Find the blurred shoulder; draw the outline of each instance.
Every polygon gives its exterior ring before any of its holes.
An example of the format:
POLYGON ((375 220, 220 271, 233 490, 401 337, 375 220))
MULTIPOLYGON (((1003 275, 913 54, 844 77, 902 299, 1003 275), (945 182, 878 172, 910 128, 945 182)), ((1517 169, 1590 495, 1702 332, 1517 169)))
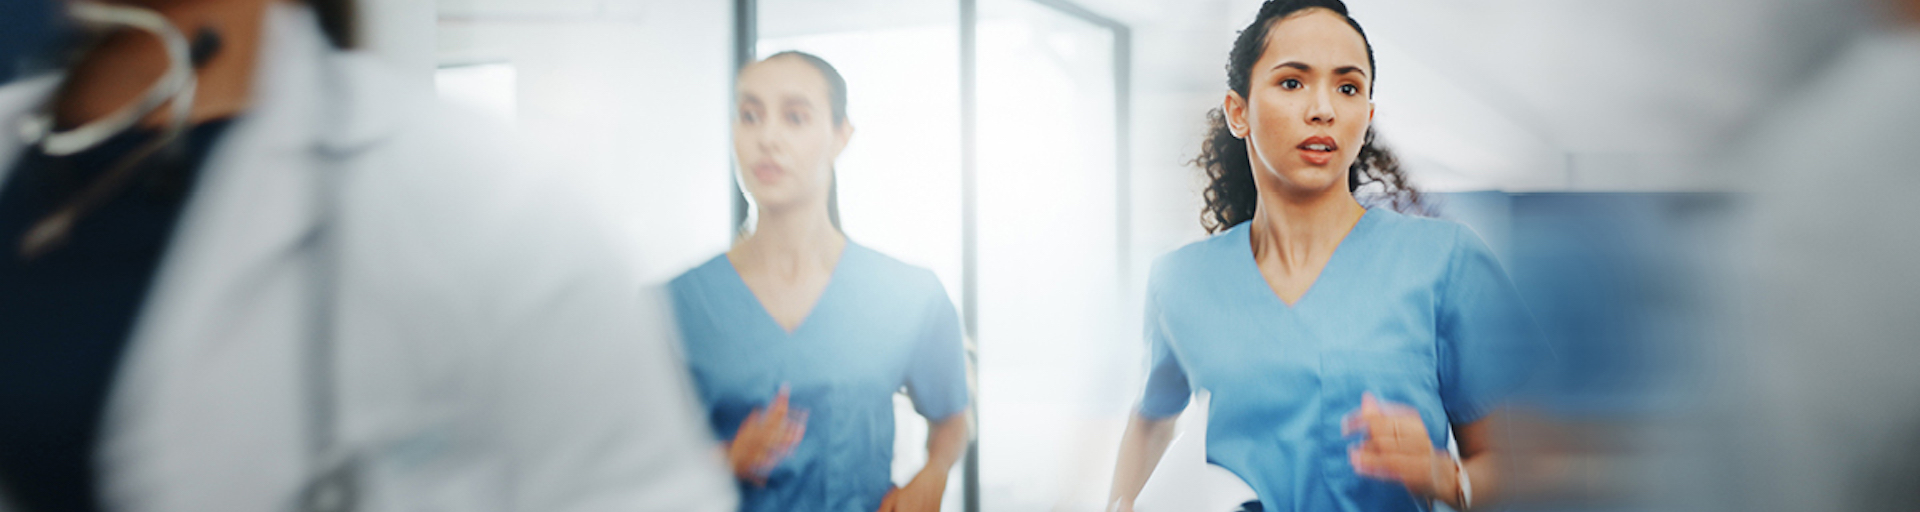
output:
POLYGON ((1385 234, 1397 243, 1422 243, 1449 247, 1463 236, 1478 237, 1466 225, 1454 220, 1402 213, 1388 208, 1380 207, 1370 210, 1369 214, 1375 224, 1374 228, 1385 234))
POLYGON ((719 280, 727 278, 733 271, 730 261, 725 253, 721 253, 696 266, 677 275, 666 283, 665 287, 674 298, 682 300, 693 294, 697 294, 717 286, 719 280))
POLYGON ((1188 283, 1204 282, 1210 277, 1221 273, 1239 258, 1250 258, 1251 250, 1248 237, 1249 222, 1243 222, 1203 239, 1186 244, 1156 258, 1151 268, 1148 288, 1150 293, 1158 293, 1168 287, 1188 283))
POLYGON ((851 275, 861 284, 896 300, 919 302, 936 298, 947 299, 946 290, 934 272, 927 268, 909 263, 856 242, 849 239, 842 256, 844 269, 852 270, 851 275))

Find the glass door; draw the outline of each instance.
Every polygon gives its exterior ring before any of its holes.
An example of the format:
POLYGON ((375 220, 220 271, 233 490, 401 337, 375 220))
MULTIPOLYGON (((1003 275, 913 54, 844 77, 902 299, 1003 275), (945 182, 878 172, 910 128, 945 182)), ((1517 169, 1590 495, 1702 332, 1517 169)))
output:
POLYGON ((1136 346, 1138 328, 1124 320, 1121 239, 1123 229, 1118 127, 1115 30, 1056 6, 1030 0, 980 0, 977 30, 978 79, 977 181, 979 382, 981 510, 1004 511, 1099 510, 1107 492, 1117 437, 1131 399, 1124 383, 1137 368, 1115 348, 1136 346))

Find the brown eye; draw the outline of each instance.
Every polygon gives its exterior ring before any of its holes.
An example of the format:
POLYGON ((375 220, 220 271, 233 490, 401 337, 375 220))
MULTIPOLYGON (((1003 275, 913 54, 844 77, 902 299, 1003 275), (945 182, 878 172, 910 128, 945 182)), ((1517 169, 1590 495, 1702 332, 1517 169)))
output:
POLYGON ((1297 90, 1303 86, 1299 80, 1289 78, 1280 82, 1280 87, 1285 90, 1297 90))
POLYGON ((1347 84, 1340 86, 1339 91, 1349 96, 1353 96, 1359 94, 1359 89, 1355 86, 1351 84, 1347 84))

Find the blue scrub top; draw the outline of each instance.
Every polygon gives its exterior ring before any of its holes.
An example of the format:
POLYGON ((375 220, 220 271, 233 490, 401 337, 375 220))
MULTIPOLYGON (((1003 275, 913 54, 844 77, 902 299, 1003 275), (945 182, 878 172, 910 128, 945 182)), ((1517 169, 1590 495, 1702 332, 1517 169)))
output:
POLYGON ((1341 419, 1358 409, 1364 392, 1418 409, 1436 448, 1445 449, 1448 424, 1468 424, 1490 412, 1539 362, 1547 350, 1511 282, 1488 247, 1464 225, 1370 208, 1342 241, 1311 288, 1292 307, 1281 301, 1264 279, 1253 257, 1248 222, 1165 255, 1154 264, 1146 304, 1146 338, 1149 344, 1149 378, 1138 411, 1149 419, 1181 413, 1196 388, 1211 394, 1206 435, 1208 461, 1234 472, 1256 492, 1266 510, 1353 511, 1424 510, 1429 506, 1398 484, 1358 476, 1349 463, 1348 449, 1362 438, 1342 435, 1341 419))
POLYGON ((731 439, 750 411, 768 406, 783 384, 790 386, 790 407, 808 412, 805 435, 794 451, 771 472, 764 487, 741 482, 742 511, 807 511, 872 512, 890 488, 895 426, 892 393, 905 387, 919 415, 938 421, 963 411, 969 400, 960 327, 954 307, 934 274, 848 241, 824 291, 803 323, 789 334, 768 314, 723 253, 669 283, 694 380, 712 428, 720 439, 731 439))

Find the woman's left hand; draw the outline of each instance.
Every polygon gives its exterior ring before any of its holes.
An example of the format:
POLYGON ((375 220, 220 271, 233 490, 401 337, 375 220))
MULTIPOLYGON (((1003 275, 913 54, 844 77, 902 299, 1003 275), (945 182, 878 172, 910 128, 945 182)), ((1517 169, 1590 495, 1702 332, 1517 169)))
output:
POLYGON ((937 512, 940 508, 946 482, 946 474, 923 471, 904 487, 892 489, 883 499, 878 512, 937 512))
POLYGON ((1367 433, 1361 444, 1349 449, 1350 463, 1358 474, 1370 478, 1400 483, 1419 496, 1428 497, 1451 496, 1456 481, 1456 470, 1452 458, 1432 446, 1426 427, 1418 411, 1406 405, 1380 401, 1369 392, 1363 398, 1360 410, 1347 416, 1343 422, 1343 436, 1363 429, 1367 433))

